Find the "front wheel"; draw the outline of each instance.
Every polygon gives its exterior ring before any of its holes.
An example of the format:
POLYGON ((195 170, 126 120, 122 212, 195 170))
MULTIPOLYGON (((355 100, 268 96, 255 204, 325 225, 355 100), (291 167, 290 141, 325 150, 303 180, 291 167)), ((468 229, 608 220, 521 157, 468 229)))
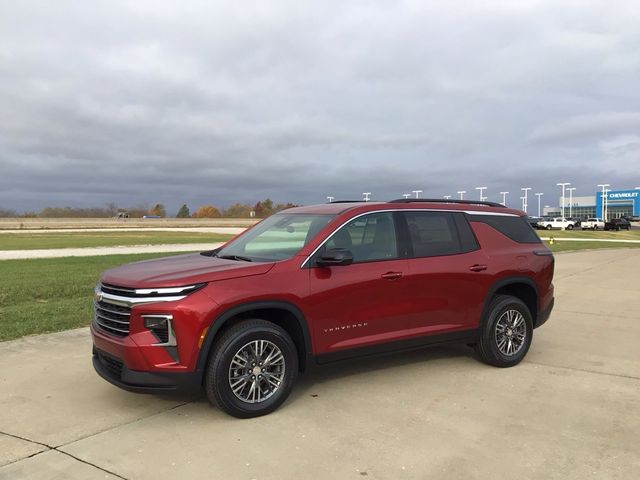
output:
POLYGON ((574 226, 570 224, 570 225, 567 226, 568 231, 569 230, 573 230, 574 226))
POLYGON ((551 225, 547 225, 546 228, 547 230, 551 230, 552 228, 552 226, 551 225))
POLYGON ((475 347, 476 352, 483 362, 501 368, 514 366, 524 358, 531 344, 533 329, 533 324, 531 314, 527 306, 518 298, 506 295, 499 295, 494 298, 489 307, 487 315, 483 323, 480 338, 475 347))
POLYGON ((238 418, 249 418, 268 414, 280 406, 286 399, 291 391, 298 372, 298 359, 296 347, 287 332, 276 324, 259 319, 253 319, 240 322, 228 330, 216 343, 208 363, 205 375, 205 391, 209 401, 229 414, 238 418))

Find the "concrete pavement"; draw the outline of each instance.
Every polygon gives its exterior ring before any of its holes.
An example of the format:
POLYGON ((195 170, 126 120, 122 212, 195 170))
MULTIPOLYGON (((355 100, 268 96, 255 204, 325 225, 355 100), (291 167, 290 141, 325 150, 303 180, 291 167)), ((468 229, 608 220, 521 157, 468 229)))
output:
POLYGON ((324 478, 421 479, 425 478, 462 479, 508 478, 535 479, 636 478, 640 467, 640 455, 637 444, 640 421, 639 293, 640 249, 564 253, 556 256, 556 310, 547 324, 535 331, 533 344, 525 361, 513 369, 496 369, 477 362, 466 347, 436 348, 336 365, 302 377, 285 405, 270 416, 240 421, 210 407, 205 400, 137 395, 122 391, 101 380, 91 369, 88 329, 27 338, 0 344, 0 461, 0 479, 153 479, 166 478, 255 479, 324 478))

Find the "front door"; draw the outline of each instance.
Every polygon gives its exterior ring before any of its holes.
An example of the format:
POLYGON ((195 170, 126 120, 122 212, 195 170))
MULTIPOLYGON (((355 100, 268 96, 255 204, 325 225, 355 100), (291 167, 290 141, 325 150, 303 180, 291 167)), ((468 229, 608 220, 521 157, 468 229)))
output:
POLYGON ((406 291, 407 261, 400 258, 394 215, 388 212, 366 214, 350 222, 332 235, 314 257, 321 256, 324 251, 333 248, 345 248, 351 251, 354 258, 353 265, 322 267, 313 265, 315 260, 311 258, 310 279, 310 296, 307 307, 308 316, 313 326, 317 354, 324 354, 387 342, 397 338, 406 327, 406 316, 410 306, 406 291))

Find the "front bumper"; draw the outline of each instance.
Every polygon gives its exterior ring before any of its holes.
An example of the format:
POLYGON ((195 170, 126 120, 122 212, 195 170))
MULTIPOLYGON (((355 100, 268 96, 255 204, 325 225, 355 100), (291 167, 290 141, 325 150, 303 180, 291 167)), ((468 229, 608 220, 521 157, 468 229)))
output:
POLYGON ((97 373, 105 380, 125 390, 137 393, 165 393, 198 394, 201 389, 201 381, 202 377, 199 372, 145 372, 130 370, 122 360, 99 349, 94 346, 93 351, 93 365, 97 373))

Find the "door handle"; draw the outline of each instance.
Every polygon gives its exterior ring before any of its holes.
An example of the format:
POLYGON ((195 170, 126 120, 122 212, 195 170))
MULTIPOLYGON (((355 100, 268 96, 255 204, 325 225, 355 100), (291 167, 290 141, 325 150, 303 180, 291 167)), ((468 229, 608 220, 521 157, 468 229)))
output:
POLYGON ((487 265, 477 264, 476 264, 469 267, 469 270, 476 272, 480 272, 486 270, 487 270, 488 266, 487 265))
POLYGON ((400 278, 404 275, 403 274, 402 272, 388 272, 381 275, 381 278, 388 280, 395 280, 400 278))

